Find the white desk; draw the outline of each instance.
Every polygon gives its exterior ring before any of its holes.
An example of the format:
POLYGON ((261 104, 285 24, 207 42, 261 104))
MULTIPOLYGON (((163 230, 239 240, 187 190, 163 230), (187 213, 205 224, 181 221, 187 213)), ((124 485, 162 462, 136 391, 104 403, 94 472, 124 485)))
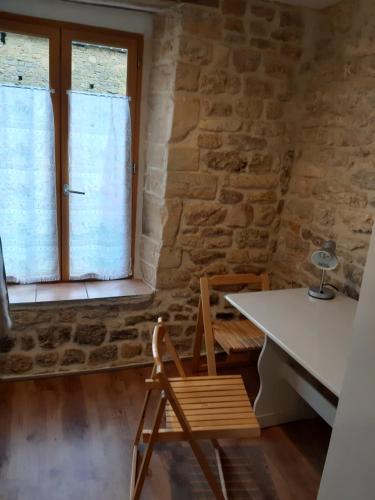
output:
POLYGON ((311 407, 318 413, 332 426, 337 407, 325 388, 338 398, 341 390, 349 352, 354 318, 357 302, 340 294, 332 301, 324 301, 310 298, 307 294, 307 289, 291 289, 248 293, 230 294, 225 298, 247 318, 261 329, 267 337, 260 356, 258 366, 261 384, 254 408, 262 427, 310 417, 313 413, 311 407))

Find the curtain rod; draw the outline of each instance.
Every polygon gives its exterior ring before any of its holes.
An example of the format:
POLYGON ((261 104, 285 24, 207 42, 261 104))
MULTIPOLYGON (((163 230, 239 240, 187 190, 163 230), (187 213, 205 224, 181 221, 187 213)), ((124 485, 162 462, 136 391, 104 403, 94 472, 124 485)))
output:
POLYGON ((168 0, 163 0, 160 6, 144 5, 146 4, 137 5, 126 2, 114 1, 103 2, 102 0, 61 0, 67 3, 74 3, 79 4, 96 6, 113 8, 123 10, 136 11, 146 13, 154 14, 159 12, 163 9, 173 7, 171 6, 176 6, 175 2, 168 0))

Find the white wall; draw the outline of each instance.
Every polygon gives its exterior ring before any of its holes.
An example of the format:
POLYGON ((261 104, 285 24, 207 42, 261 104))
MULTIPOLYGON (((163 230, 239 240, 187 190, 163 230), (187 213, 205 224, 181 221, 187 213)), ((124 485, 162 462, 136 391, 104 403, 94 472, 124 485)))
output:
POLYGON ((375 306, 375 232, 373 232, 369 251, 355 320, 351 351, 335 421, 319 493, 319 500, 373 500, 375 496, 375 306))
POLYGON ((135 257, 135 276, 140 277, 139 263, 138 261, 141 224, 143 176, 145 156, 145 148, 147 117, 148 83, 150 78, 151 62, 152 22, 152 14, 112 8, 70 3, 59 0, 0 0, 0 11, 5 11, 11 13, 62 21, 133 32, 144 35, 144 48, 141 105, 141 123, 139 165, 137 227, 135 257))

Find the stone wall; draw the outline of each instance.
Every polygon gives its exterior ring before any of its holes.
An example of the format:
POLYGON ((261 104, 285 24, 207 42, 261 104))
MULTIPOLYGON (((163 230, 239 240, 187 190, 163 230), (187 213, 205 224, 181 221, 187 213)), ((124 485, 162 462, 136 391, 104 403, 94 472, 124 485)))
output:
POLYGON ((369 21, 375 15, 375 4, 370 0, 345 0, 338 5, 322 12, 316 19, 316 24, 310 35, 309 45, 304 48, 305 58, 298 71, 296 94, 288 108, 288 115, 295 120, 294 141, 296 156, 283 215, 277 251, 273 261, 274 287, 305 286, 317 282, 319 274, 309 261, 309 254, 320 245, 323 239, 334 239, 337 243, 337 253, 341 264, 337 271, 329 273, 330 280, 348 295, 358 297, 375 211, 375 177, 374 142, 375 130, 372 105, 375 97, 374 76, 375 48, 373 42, 375 31, 373 24, 369 21))
POLYGON ((294 157, 293 145, 288 140, 289 121, 285 109, 293 94, 293 81, 303 42, 305 11, 264 2, 239 0, 222 2, 221 11, 183 5, 168 16, 159 17, 156 27, 156 57, 154 61, 154 78, 151 84, 152 96, 145 193, 142 262, 151 283, 160 288, 183 288, 193 293, 198 292, 198 278, 204 273, 261 271, 268 267, 276 242, 281 213, 294 157), (167 127, 157 128, 153 124, 164 122, 168 114, 167 127))

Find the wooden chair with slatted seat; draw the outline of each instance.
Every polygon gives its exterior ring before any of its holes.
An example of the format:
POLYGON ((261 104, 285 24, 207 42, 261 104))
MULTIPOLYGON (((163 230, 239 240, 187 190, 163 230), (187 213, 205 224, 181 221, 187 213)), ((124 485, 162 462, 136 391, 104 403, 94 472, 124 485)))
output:
POLYGON ((241 375, 187 377, 179 357, 171 341, 166 328, 160 317, 153 333, 152 348, 154 363, 150 379, 146 380, 146 394, 134 442, 130 491, 130 500, 139 500, 155 443, 162 441, 188 441, 216 499, 225 500, 227 496, 220 456, 220 449, 217 439, 250 438, 260 436, 260 428, 252 408, 242 379, 241 375), (215 477, 198 441, 202 439, 212 440, 218 467, 219 482, 215 477), (151 430, 144 428, 146 415, 152 391, 158 391, 159 399, 151 430), (167 378, 162 357, 166 349, 177 367, 179 377, 167 378), (140 440, 148 444, 141 459, 139 451, 140 440))
POLYGON ((253 285, 260 291, 269 290, 269 279, 268 274, 264 273, 259 275, 251 274, 218 275, 200 278, 200 287, 201 293, 199 302, 197 322, 193 351, 193 372, 195 373, 203 369, 207 369, 209 375, 216 375, 216 367, 231 367, 241 365, 249 362, 249 352, 262 348, 264 341, 264 334, 259 328, 248 320, 223 320, 213 321, 211 316, 210 303, 210 287, 216 287, 235 285, 253 285), (214 345, 216 340, 226 354, 226 360, 216 364, 214 345), (201 365, 201 351, 203 336, 205 341, 207 365, 201 365))

